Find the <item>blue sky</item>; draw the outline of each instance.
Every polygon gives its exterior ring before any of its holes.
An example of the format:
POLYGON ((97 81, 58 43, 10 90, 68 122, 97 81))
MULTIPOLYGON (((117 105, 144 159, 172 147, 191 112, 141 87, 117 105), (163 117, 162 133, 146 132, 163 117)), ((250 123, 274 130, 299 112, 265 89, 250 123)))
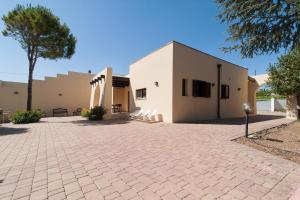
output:
MULTIPOLYGON (((94 74, 100 71, 105 67, 112 66, 115 74, 127 74, 129 65, 136 60, 140 58, 172 40, 175 40, 231 62, 248 68, 250 76, 254 74, 255 69, 257 74, 264 73, 269 64, 275 62, 278 55, 258 56, 252 59, 242 59, 238 53, 224 54, 220 48, 225 45, 226 33, 226 25, 221 25, 215 16, 218 14, 218 7, 213 0, 176 0, 150 0, 90 0, 86 1, 80 0, 51 0, 47 1, 37 0, 33 1, 23 0, 1 0, 0 15, 2 16, 12 9, 18 4, 26 5, 28 3, 35 5, 39 4, 50 8, 54 14, 60 17, 61 21, 67 23, 73 33, 78 41, 75 54, 71 60, 61 60, 55 61, 39 59, 34 72, 34 78, 41 79, 45 76, 54 76, 58 73, 66 73, 70 71, 86 72, 91 69, 94 74)), ((28 64, 26 54, 21 48, 17 41, 10 38, 5 38, 1 33, 0 38, 0 80, 27 82, 28 64)), ((2 19, 0 22, 0 30, 2 31, 4 27, 2 19)))

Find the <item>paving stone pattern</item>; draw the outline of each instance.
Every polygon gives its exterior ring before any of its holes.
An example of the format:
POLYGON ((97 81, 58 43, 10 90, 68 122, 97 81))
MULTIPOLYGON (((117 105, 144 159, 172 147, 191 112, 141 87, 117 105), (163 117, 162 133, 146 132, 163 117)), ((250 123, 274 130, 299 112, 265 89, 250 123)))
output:
MULTIPOLYGON (((83 199, 92 200, 135 200, 140 199, 149 200, 164 199, 168 200, 219 199, 243 199, 247 200, 262 199, 288 199, 299 186, 300 182, 300 166, 294 163, 231 141, 231 139, 242 136, 244 132, 243 125, 231 123, 175 124, 156 123, 150 124, 141 122, 129 121, 88 122, 79 117, 44 118, 40 123, 21 125, 3 124, 0 129, 0 199, 37 200, 83 199)), ((286 122, 286 119, 281 118, 263 122, 251 123, 250 130, 256 130, 286 122)))

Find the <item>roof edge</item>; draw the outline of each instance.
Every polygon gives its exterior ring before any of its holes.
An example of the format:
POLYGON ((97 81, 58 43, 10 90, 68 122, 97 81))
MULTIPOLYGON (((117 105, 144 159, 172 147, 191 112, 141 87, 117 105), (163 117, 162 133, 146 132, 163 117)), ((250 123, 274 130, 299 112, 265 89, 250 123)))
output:
POLYGON ((130 64, 131 65, 132 65, 143 59, 152 54, 165 47, 173 43, 174 41, 173 40, 165 44, 158 48, 157 48, 144 56, 140 58, 135 60, 135 61, 130 64))
POLYGON ((218 57, 202 51, 198 49, 192 47, 177 41, 173 40, 171 40, 171 41, 165 44, 151 52, 140 58, 131 63, 130 65, 132 65, 143 59, 148 56, 169 45, 173 43, 174 43, 184 46, 193 50, 201 53, 214 58, 233 65, 240 68, 247 70, 248 70, 248 68, 235 64, 231 62, 218 57))
POLYGON ((172 42, 186 47, 201 53, 206 55, 220 60, 236 66, 237 67, 242 68, 248 70, 248 68, 241 66, 231 62, 218 57, 202 51, 200 50, 187 45, 173 40, 172 42))

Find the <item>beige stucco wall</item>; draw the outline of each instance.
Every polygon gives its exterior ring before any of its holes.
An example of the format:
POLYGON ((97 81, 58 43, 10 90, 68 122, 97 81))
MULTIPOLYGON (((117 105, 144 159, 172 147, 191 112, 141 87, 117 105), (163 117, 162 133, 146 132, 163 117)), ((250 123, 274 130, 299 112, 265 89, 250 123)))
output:
MULTIPOLYGON (((70 72, 66 75, 57 74, 57 77, 46 77, 45 80, 33 80, 33 98, 32 105, 33 109, 40 109, 45 112, 46 112, 47 116, 52 116, 52 108, 67 108, 70 116, 72 115, 74 110, 78 108, 88 108, 90 100, 90 86, 89 82, 94 75, 87 73, 70 72), (63 96, 59 96, 60 93, 63 96)), ((17 110, 22 110, 26 109, 27 93, 27 83, 2 82, 0 86, 0 107, 4 107, 2 109, 14 112, 17 110), (19 92, 19 94, 14 94, 15 91, 19 92)))
POLYGON ((113 87, 112 90, 113 90, 112 95, 113 93, 113 104, 122 104, 122 108, 121 111, 124 112, 128 112, 128 97, 129 87, 113 87))
POLYGON ((223 63, 221 83, 226 84, 230 86, 230 98, 228 99, 221 99, 221 117, 224 118, 230 118, 243 117, 245 114, 243 108, 243 104, 248 102, 248 70, 244 68, 238 67, 228 63, 223 63))
POLYGON ((106 114, 104 115, 104 119, 111 119, 112 112, 111 111, 113 94, 112 85, 112 69, 111 67, 107 67, 95 76, 93 77, 93 81, 102 75, 106 77, 100 81, 100 80, 96 83, 91 86, 90 87, 90 107, 91 108, 97 105, 102 107, 106 110, 106 114), (97 100, 97 93, 99 93, 99 97, 97 100))
POLYGON ((166 122, 172 122, 172 86, 172 78, 173 70, 172 66, 173 60, 173 43, 171 43, 159 49, 150 54, 134 63, 130 67, 130 80, 131 84, 130 91, 132 101, 130 107, 131 111, 134 111, 137 106, 145 110, 157 110, 162 116, 162 120, 166 122), (136 89, 147 88, 147 95, 146 99, 140 100, 136 99, 136 89), (153 83, 158 81, 158 87, 153 83))
POLYGON ((217 88, 218 78, 217 64, 222 64, 221 77, 221 84, 226 84, 230 86, 230 99, 221 99, 220 104, 220 110, 221 118, 230 118, 243 116, 242 104, 247 102, 248 86, 248 70, 212 56, 206 54, 181 44, 174 42, 174 51, 173 90, 173 122, 180 122, 204 120, 217 118, 217 88), (192 80, 200 80, 209 82, 215 84, 211 88, 211 98, 193 97, 192 94, 192 80), (188 96, 182 96, 182 79, 187 79, 187 86, 188 96), (237 91, 239 87, 241 91, 237 91))
POLYGON ((14 112, 17 110, 22 110, 26 108, 27 90, 27 84, 25 83, 12 82, 4 81, 0 81, 0 107, 1 107, 6 111, 14 112), (18 92, 18 94, 14 94, 14 92, 18 92))
POLYGON ((242 104, 248 102, 248 70, 244 68, 225 61, 201 52, 176 42, 172 42, 167 45, 155 51, 149 55, 143 58, 130 66, 130 74, 132 101, 131 112, 136 107, 153 110, 156 109, 162 116, 164 122, 187 122, 211 119, 217 119, 217 64, 222 64, 221 77, 221 84, 225 84, 230 85, 230 99, 221 99, 220 104, 220 110, 221 118, 231 118, 244 116, 242 104), (192 80, 202 80, 215 84, 211 89, 211 98, 192 97, 192 80), (147 98, 142 100, 136 99, 135 95, 136 89, 147 88, 147 98), (187 90, 188 96, 182 96, 182 79, 187 79, 187 90), (153 83, 157 81, 159 85, 157 88, 153 83))

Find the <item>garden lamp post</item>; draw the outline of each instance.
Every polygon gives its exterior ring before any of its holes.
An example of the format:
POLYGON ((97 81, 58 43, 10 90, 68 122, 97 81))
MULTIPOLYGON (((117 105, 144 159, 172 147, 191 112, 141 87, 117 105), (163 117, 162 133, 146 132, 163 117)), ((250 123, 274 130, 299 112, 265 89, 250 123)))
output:
POLYGON ((245 127, 245 137, 248 138, 248 130, 249 116, 250 111, 251 113, 251 108, 249 104, 248 103, 244 103, 246 104, 243 104, 243 107, 246 114, 245 127))

